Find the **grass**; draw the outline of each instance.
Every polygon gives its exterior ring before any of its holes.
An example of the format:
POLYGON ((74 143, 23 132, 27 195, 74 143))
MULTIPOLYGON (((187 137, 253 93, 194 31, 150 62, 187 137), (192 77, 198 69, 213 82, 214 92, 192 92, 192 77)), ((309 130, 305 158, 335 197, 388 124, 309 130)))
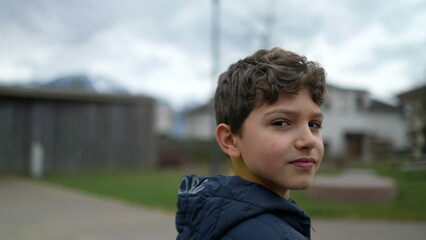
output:
MULTIPOLYGON (((313 218, 340 218, 363 219, 402 220, 426 220, 426 170, 407 172, 400 171, 393 165, 386 164, 384 165, 377 165, 374 167, 380 175, 391 177, 396 180, 398 188, 398 196, 394 201, 381 203, 367 203, 353 202, 331 201, 320 200, 309 198, 305 191, 293 191, 291 197, 296 200, 301 207, 313 218)), ((76 173, 54 174, 46 175, 43 180, 64 186, 100 195, 115 198, 142 205, 172 211, 176 211, 177 189, 180 178, 185 174, 181 171, 159 171, 155 170, 139 171, 134 171, 91 172, 81 173, 76 173)))
POLYGON ((390 164, 376 164, 371 167, 380 175, 392 178, 396 181, 397 189, 397 196, 395 200, 387 202, 358 202, 321 200, 309 198, 305 191, 293 191, 292 196, 302 207, 308 213, 313 217, 332 218, 370 219, 399 220, 426 220, 426 170, 421 170, 409 172, 405 172, 398 169, 396 165, 390 164))
POLYGON ((372 203, 364 202, 336 201, 320 200, 309 198, 305 192, 292 192, 292 196, 310 216, 324 218, 339 218, 362 219, 373 219, 396 220, 426 220, 426 208, 424 204, 425 202, 426 184, 422 183, 406 183, 404 184, 398 184, 398 195, 396 200, 389 202, 372 203))
POLYGON ((177 190, 180 178, 182 177, 182 173, 167 171, 132 171, 127 171, 88 172, 80 173, 74 173, 52 174, 46 175, 43 180, 53 183, 91 193, 97 194, 103 196, 110 197, 146 206, 168 210, 175 211, 177 198, 177 190))

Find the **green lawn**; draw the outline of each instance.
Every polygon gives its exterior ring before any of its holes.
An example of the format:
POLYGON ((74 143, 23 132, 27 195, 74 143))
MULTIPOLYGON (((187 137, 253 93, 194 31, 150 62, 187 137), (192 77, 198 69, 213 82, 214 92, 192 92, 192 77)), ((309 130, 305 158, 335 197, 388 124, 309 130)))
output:
POLYGON ((157 208, 160 208, 172 211, 176 210, 177 192, 179 181, 182 176, 181 173, 169 171, 135 171, 119 171, 97 172, 74 173, 52 174, 45 176, 43 180, 53 183, 72 188, 104 196, 120 199, 134 203, 157 208))
MULTIPOLYGON (((180 178, 185 174, 181 171, 162 171, 150 170, 148 171, 127 171, 97 172, 54 174, 45 176, 43 180, 60 185, 85 191, 92 193, 115 198, 146 206, 174 211, 176 211, 177 189, 180 178)), ((365 203, 349 202, 327 201, 309 198, 305 191, 294 191, 291 195, 311 217, 332 218, 384 219, 393 220, 426 220, 426 171, 405 172, 399 171, 394 167, 387 165, 376 166, 377 171, 382 175, 393 177, 397 181, 398 189, 398 196, 394 201, 382 203, 365 203)))

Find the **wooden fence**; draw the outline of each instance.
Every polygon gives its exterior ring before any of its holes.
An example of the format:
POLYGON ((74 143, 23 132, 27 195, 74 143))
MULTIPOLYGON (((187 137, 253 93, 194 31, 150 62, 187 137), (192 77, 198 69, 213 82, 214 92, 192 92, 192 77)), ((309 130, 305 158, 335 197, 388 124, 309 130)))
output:
POLYGON ((141 168, 154 165, 156 149, 154 138, 153 115, 154 102, 151 98, 122 95, 113 95, 49 90, 0 87, 0 173, 30 173, 33 167, 34 149, 40 149, 42 157, 42 172, 51 172, 107 169, 116 168, 141 168))

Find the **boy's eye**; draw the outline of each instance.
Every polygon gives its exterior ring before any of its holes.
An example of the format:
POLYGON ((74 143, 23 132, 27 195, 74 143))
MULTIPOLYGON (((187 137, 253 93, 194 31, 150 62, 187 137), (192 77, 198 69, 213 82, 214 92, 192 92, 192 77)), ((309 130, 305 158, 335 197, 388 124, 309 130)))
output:
POLYGON ((309 126, 310 128, 314 128, 321 129, 322 128, 322 124, 320 122, 312 121, 314 122, 309 122, 309 126))
POLYGON ((274 121, 272 124, 273 126, 277 126, 282 127, 288 126, 290 125, 287 121, 283 120, 276 120, 278 121, 274 121))

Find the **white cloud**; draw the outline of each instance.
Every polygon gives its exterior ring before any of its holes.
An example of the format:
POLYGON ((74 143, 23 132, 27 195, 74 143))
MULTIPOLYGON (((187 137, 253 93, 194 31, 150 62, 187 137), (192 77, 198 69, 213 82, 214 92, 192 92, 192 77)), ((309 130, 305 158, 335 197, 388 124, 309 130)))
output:
MULTIPOLYGON (((369 25, 348 37, 343 41, 338 43, 330 42, 328 32, 323 32, 317 35, 312 39, 288 44, 299 53, 306 54, 309 58, 320 62, 325 68, 328 73, 329 81, 333 83, 349 87, 368 90, 377 97, 384 98, 388 98, 392 95, 396 94, 413 86, 415 80, 412 74, 413 70, 421 73, 426 67, 426 58, 422 61, 424 65, 414 68, 410 63, 410 56, 399 56, 395 51, 411 44, 418 44, 420 52, 425 52, 426 48, 419 43, 425 42, 426 38, 423 31, 419 30, 418 22, 396 34, 385 27, 384 22, 371 22, 369 25)), ((419 16, 414 20, 417 21, 423 18, 419 16)), ((407 53, 400 53, 407 55, 407 53)))
POLYGON ((123 83, 130 88, 133 93, 147 93, 164 99, 168 99, 174 106, 181 107, 189 98, 193 98, 198 101, 203 100, 208 93, 209 89, 208 79, 200 77, 206 69, 207 61, 200 56, 189 54, 182 49, 174 45, 167 43, 157 43, 144 40, 141 36, 135 35, 125 29, 119 28, 100 34, 94 38, 88 49, 93 49, 102 52, 89 62, 88 69, 92 74, 100 74, 109 76, 123 83))
MULTIPOLYGON (((66 73, 88 73, 92 75, 102 75, 114 79, 135 93, 143 93, 166 99, 178 107, 195 102, 205 102, 213 93, 214 83, 210 76, 210 18, 211 2, 194 0, 176 1, 169 0, 153 1, 124 0, 119 2, 107 0, 100 4, 96 1, 54 1, 41 0, 25 4, 14 1, 0 1, 0 25, 2 32, 0 55, 0 81, 22 81, 33 78, 46 79, 66 73)), ((277 22, 271 30, 271 43, 307 56, 311 59, 319 61, 326 69, 330 80, 345 86, 363 88, 377 95, 394 94, 399 88, 409 88, 419 76, 424 74, 426 66, 426 33, 423 29, 426 24, 426 7, 422 2, 397 0, 368 2, 328 0, 308 1, 279 1, 242 0, 238 1, 221 1, 222 19, 221 71, 225 71, 229 64, 254 52, 260 45, 259 35, 265 30, 261 22, 262 16, 275 11, 277 22), (271 8, 268 3, 279 7, 271 8)))

